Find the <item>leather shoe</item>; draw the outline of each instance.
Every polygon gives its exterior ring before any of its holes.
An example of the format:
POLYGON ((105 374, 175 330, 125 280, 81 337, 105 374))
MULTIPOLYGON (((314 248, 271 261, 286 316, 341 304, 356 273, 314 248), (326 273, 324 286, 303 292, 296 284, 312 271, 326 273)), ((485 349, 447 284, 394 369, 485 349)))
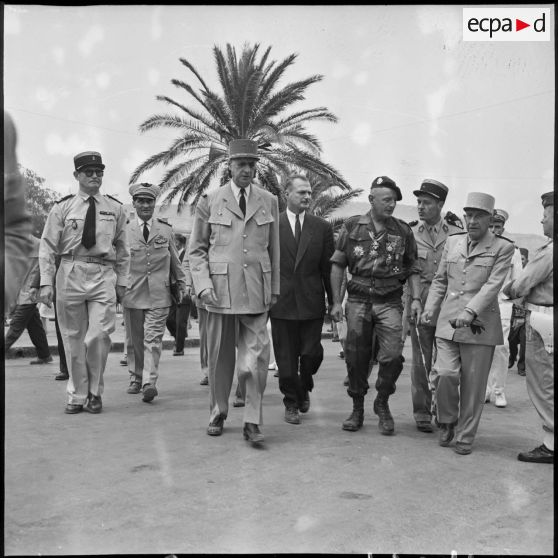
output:
POLYGON ((55 380, 67 380, 69 379, 69 375, 67 372, 63 372, 61 371, 55 376, 55 380))
POLYGON ((378 397, 374 400, 373 407, 374 413, 378 415, 379 419, 378 427, 382 435, 392 435, 394 432, 394 422, 389 408, 387 399, 382 399, 378 397))
POLYGON ((301 413, 307 413, 310 407, 310 399, 308 391, 307 393, 306 391, 304 399, 299 403, 299 409, 301 413))
POLYGON ((72 404, 68 403, 63 411, 68 414, 75 414, 79 413, 83 411, 83 405, 77 404, 72 404))
POLYGON ((525 369, 519 369, 518 367, 518 375, 523 376, 523 377, 527 375, 526 374, 525 369))
POLYGON ((124 356, 119 362, 121 366, 127 366, 128 364, 127 356, 124 356))
POLYGON ((33 365, 38 365, 52 363, 53 361, 53 357, 51 356, 44 358, 38 358, 34 360, 30 361, 29 365, 30 364, 33 365))
POLYGON ((453 439, 454 435, 454 425, 445 423, 440 423, 439 440, 439 445, 443 447, 447 447, 453 439))
POLYGON ((472 453, 472 448, 469 446, 464 445, 457 442, 454 448, 454 450, 457 454, 462 455, 468 455, 472 453))
POLYGON ((235 399, 233 402, 233 407, 244 407, 245 405, 245 401, 239 398, 235 398, 235 399))
POLYGON ((201 385, 205 386, 208 385, 208 377, 206 376, 204 376, 200 382, 200 386, 201 385))
POLYGON ((346 376, 343 382, 344 387, 349 385, 349 380, 348 376, 346 376))
POLYGON ((416 421, 416 426, 419 431, 427 433, 432 433, 433 429, 430 421, 423 420, 425 421, 416 421))
POLYGON ((243 431, 243 435, 245 439, 255 445, 262 443, 264 441, 264 437, 262 433, 261 433, 257 424, 249 423, 244 423, 243 431))
POLYGON ((181 351, 174 350, 173 352, 173 356, 184 356, 184 352, 183 350, 181 351))
POLYGON ((219 436, 222 434, 224 425, 224 418, 220 415, 210 423, 207 429, 207 434, 211 436, 219 436))
POLYGON ((518 454, 518 459, 519 461, 535 463, 545 463, 554 464, 554 451, 550 450, 543 443, 542 445, 528 452, 523 452, 518 454))
POLYGON ((142 400, 145 402, 151 402, 158 394, 156 387, 151 384, 145 384, 143 387, 143 396, 142 400))
POLYGON ((83 408, 86 411, 95 414, 100 413, 102 409, 102 401, 100 396, 96 396, 90 393, 89 398, 83 408))
POLYGON ((300 418, 299 413, 297 408, 293 407, 286 407, 285 410, 285 414, 284 418, 285 422, 292 424, 300 424, 300 418))
POLYGON ((131 381, 127 391, 128 394, 136 394, 140 393, 141 389, 141 387, 140 382, 136 381, 131 381))

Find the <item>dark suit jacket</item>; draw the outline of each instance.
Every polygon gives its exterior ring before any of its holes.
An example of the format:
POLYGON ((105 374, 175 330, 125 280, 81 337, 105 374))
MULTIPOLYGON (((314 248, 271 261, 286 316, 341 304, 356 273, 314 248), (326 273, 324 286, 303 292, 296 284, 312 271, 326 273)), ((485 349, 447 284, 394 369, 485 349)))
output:
POLYGON ((327 293, 328 302, 332 304, 332 296, 330 280, 330 259, 334 251, 333 234, 331 225, 323 219, 306 213, 304 219, 298 251, 296 245, 293 232, 289 223, 286 212, 282 212, 279 219, 280 255, 280 296, 277 303, 269 310, 272 318, 299 320, 319 319, 325 315, 325 294, 327 293))

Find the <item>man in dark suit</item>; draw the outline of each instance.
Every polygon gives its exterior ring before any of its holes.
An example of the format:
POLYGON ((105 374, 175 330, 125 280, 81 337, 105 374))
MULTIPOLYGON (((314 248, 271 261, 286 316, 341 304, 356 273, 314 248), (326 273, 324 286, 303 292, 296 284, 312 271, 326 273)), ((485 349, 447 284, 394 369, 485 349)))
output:
MULTIPOLYGON (((173 352, 173 356, 184 356, 184 349, 185 339, 188 335, 188 324, 191 306, 191 298, 190 296, 191 286, 187 284, 186 287, 187 290, 186 295, 180 303, 174 299, 166 321, 166 327, 175 339, 175 347, 173 352)), ((189 269, 188 257, 185 257, 187 246, 186 237, 179 233, 175 233, 175 242, 179 259, 182 264, 183 269, 189 269)))
POLYGON ((284 396, 285 412, 285 421, 291 424, 300 424, 299 412, 306 413, 310 406, 309 392, 313 389, 313 376, 318 370, 323 358, 323 348, 321 344, 321 336, 325 312, 325 293, 331 307, 332 299, 330 280, 330 259, 333 253, 333 233, 331 225, 325 220, 307 213, 311 198, 311 187, 307 178, 301 175, 292 175, 286 183, 287 210, 281 214, 279 220, 280 242, 280 298, 270 311, 274 352, 279 372, 279 387, 284 396))

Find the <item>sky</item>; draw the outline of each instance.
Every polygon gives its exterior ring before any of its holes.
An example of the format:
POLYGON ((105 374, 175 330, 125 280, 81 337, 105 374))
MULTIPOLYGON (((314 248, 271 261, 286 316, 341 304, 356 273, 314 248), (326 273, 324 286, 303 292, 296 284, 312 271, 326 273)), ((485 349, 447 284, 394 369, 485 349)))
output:
MULTIPOLYGON (((170 110, 155 97, 163 94, 194 107, 190 97, 170 83, 174 77, 196 86, 195 78, 178 62, 180 57, 190 60, 212 88, 218 86, 212 48, 230 43, 240 52, 244 43, 259 43, 262 51, 271 46, 271 58, 281 61, 293 52, 299 55, 287 72, 283 84, 321 73, 323 80, 309 88, 299 108, 326 107, 338 117, 338 123, 314 123, 308 127, 323 143, 323 159, 338 169, 353 188, 368 189, 375 176, 386 175, 394 179, 403 191, 403 204, 415 205, 413 192, 425 178, 435 178, 450 187, 446 207, 461 216, 468 192, 486 192, 496 197, 496 205, 511 214, 506 229, 515 233, 541 234, 541 194, 553 189, 555 72, 554 29, 548 42, 463 42, 462 37, 462 5, 338 6, 164 6, 144 5, 68 7, 32 5, 4 5, 4 108, 12 115, 18 129, 18 161, 45 179, 48 187, 64 195, 78 190, 73 173, 73 156, 83 150, 101 151, 106 168, 103 189, 127 204, 130 173, 146 158, 167 148, 176 134, 162 129, 140 133, 138 127, 148 116, 170 110)), ((164 171, 160 168, 142 176, 141 181, 158 182, 164 171)), ((553 11, 553 4, 538 4, 553 11)))

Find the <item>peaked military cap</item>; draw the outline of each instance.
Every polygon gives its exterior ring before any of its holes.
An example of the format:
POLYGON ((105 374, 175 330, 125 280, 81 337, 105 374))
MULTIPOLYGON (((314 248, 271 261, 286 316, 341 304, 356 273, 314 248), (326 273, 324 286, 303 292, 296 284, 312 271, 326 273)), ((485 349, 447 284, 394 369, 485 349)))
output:
POLYGON ((87 151, 78 154, 74 156, 74 162, 75 170, 77 171, 87 166, 92 166, 99 167, 104 170, 105 166, 102 162, 102 158, 100 153, 93 151, 87 151))
POLYGON ((249 158, 259 160, 257 145, 257 143, 251 140, 243 139, 236 139, 230 141, 229 146, 229 159, 244 158, 249 158))
POLYGON ((554 193, 553 191, 545 193, 541 196, 542 202, 543 207, 552 206, 554 205, 553 200, 554 202, 554 193))
POLYGON ((504 223, 508 220, 509 216, 509 215, 505 210, 501 209, 494 209, 493 217, 493 221, 499 221, 504 223))
POLYGON ((470 192, 467 196, 466 205, 465 203, 464 210, 471 209, 476 209, 484 211, 492 215, 494 210, 495 198, 489 194, 482 192, 470 192))
POLYGON ((137 183, 139 184, 134 184, 129 187, 129 192, 133 198, 138 197, 148 197, 153 199, 157 199, 160 191, 159 187, 155 185, 148 183, 137 183))
POLYGON ((420 189, 413 191, 413 194, 418 197, 420 195, 426 194, 440 201, 445 201, 449 190, 447 186, 446 186, 440 182, 433 179, 425 179, 422 183, 420 189))
POLYGON ((396 194, 396 200, 398 201, 402 200, 402 195, 400 189, 392 179, 386 176, 381 176, 374 179, 371 185, 371 189, 378 188, 382 187, 392 189, 396 194))

